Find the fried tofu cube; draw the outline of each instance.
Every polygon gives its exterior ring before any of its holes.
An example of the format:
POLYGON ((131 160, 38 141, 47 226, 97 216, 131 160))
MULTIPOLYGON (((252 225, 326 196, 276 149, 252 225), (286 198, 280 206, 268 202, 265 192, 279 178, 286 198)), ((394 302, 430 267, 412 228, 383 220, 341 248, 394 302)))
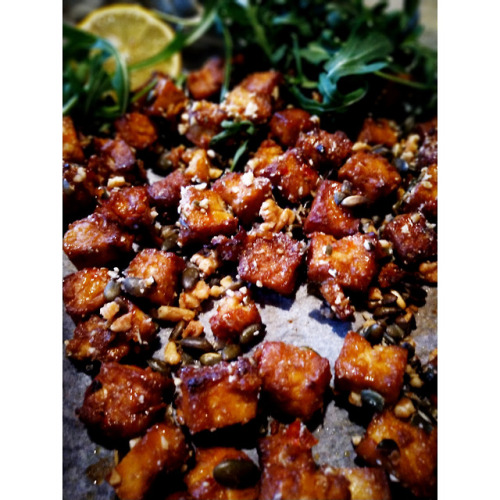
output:
POLYGON ((153 145, 158 138, 158 134, 154 125, 150 118, 146 115, 138 112, 130 112, 132 113, 127 113, 118 118, 114 123, 115 128, 119 136, 122 138, 132 147, 139 150, 145 149, 153 145))
POLYGON ((72 221, 83 217, 93 212, 96 206, 96 196, 100 181, 99 176, 93 171, 83 166, 73 163, 63 163, 63 215, 65 220, 72 221))
POLYGON ((170 305, 174 301, 181 274, 185 267, 185 263, 183 259, 173 253, 149 248, 140 251, 130 263, 125 273, 129 277, 133 277, 146 280, 152 277, 154 280, 154 285, 149 289, 145 291, 144 297, 156 305, 170 305))
POLYGON ((343 186, 340 182, 329 180, 324 180, 320 185, 314 199, 309 213, 304 224, 304 231, 308 234, 315 232, 321 232, 332 235, 336 238, 340 238, 357 233, 359 228, 360 220, 353 215, 352 211, 339 205, 335 201, 335 193, 341 192, 343 186))
POLYGON ((197 147, 194 151, 190 152, 190 157, 188 162, 188 166, 185 171, 185 175, 189 178, 191 182, 195 183, 210 182, 210 171, 212 167, 206 150, 197 147))
POLYGON ((274 113, 270 121, 269 126, 270 130, 269 137, 276 140, 285 148, 293 147, 298 139, 300 132, 306 132, 311 130, 317 126, 317 122, 312 119, 311 114, 301 108, 288 108, 274 113))
POLYGON ((256 219, 259 213, 259 209, 264 201, 272 197, 272 189, 271 182, 266 177, 254 177, 253 173, 250 171, 245 173, 233 172, 229 172, 225 174, 220 178, 216 180, 212 187, 213 190, 220 195, 224 202, 231 206, 233 212, 243 224, 248 225, 252 224, 256 219))
POLYGON ((258 364, 259 375, 262 379, 262 389, 269 397, 273 404, 279 411, 291 416, 298 417, 305 421, 309 420, 319 411, 323 409, 324 397, 331 378, 330 364, 327 359, 322 357, 310 348, 295 346, 281 342, 265 342, 256 349, 254 357, 258 364))
POLYGON ((63 139, 63 161, 81 163, 86 159, 72 119, 70 116, 64 116, 62 121, 63 139))
POLYGON ((189 178, 182 169, 177 169, 170 173, 163 179, 154 182, 147 187, 149 197, 153 206, 160 211, 166 211, 176 208, 181 198, 181 189, 187 186, 191 183, 189 178))
POLYGON ((409 188, 402 198, 402 210, 405 212, 422 212, 429 220, 436 220, 437 216, 438 194, 438 186, 437 188, 438 178, 437 165, 435 164, 429 166, 423 167, 416 183, 409 188))
POLYGON ((371 117, 369 117, 364 120, 361 130, 358 135, 357 141, 372 145, 382 145, 391 148, 398 142, 398 132, 396 124, 388 119, 380 118, 375 119, 371 117))
POLYGON ((316 190, 320 180, 319 175, 315 169, 313 169, 296 148, 291 148, 284 153, 273 160, 273 161, 260 171, 259 175, 268 178, 276 189, 277 188, 281 195, 291 203, 298 203, 305 198, 313 194, 316 190))
POLYGON ((179 132, 185 135, 188 140, 198 147, 206 149, 210 146, 210 142, 213 137, 222 131, 222 122, 228 118, 228 112, 219 105, 205 100, 200 100, 192 103, 188 106, 186 112, 182 116, 183 119, 179 125, 179 132))
POLYGON ((209 321, 211 329, 215 337, 228 341, 234 340, 248 327, 255 324, 260 325, 262 322, 259 311, 247 292, 244 293, 240 291, 234 292, 229 291, 227 295, 218 301, 217 308, 215 314, 210 317, 209 321))
POLYGON ((85 218, 78 220, 70 224, 64 235, 63 242, 63 247, 64 251, 73 264, 80 269, 84 267, 109 265, 131 253, 134 237, 114 223, 106 219, 102 214, 95 213, 85 218))
POLYGON ((375 153, 364 151, 358 151, 354 153, 338 171, 338 181, 349 181, 357 193, 366 197, 370 203, 375 203, 393 194, 401 184, 402 180, 400 175, 395 167, 384 157, 375 153))
POLYGON ((226 96, 221 106, 227 113, 229 117, 249 121, 260 124, 264 123, 268 120, 272 113, 272 104, 270 96, 265 95, 248 90, 241 86, 235 86, 226 96))
POLYGON ((437 477, 437 431, 435 427, 430 434, 418 427, 398 419, 391 411, 386 410, 382 413, 375 415, 370 423, 362 440, 356 448, 356 453, 371 465, 381 465, 389 474, 393 474, 397 479, 415 495, 419 497, 434 497, 436 493, 437 477))
POLYGON ((257 367, 246 358, 241 358, 236 361, 229 363, 224 361, 212 366, 197 367, 193 366, 186 366, 179 371, 180 383, 180 396, 177 407, 177 413, 180 423, 186 425, 192 434, 202 431, 221 428, 237 424, 244 424, 256 417, 258 398, 261 382, 257 372, 257 367))
POLYGON ((195 186, 189 186, 181 190, 181 198, 179 206, 181 228, 179 236, 179 242, 183 245, 193 243, 206 243, 213 237, 219 235, 230 235, 237 231, 239 220, 231 214, 223 200, 217 193, 211 190, 203 189, 199 189, 195 186))
POLYGON ((193 71, 188 74, 186 82, 188 90, 192 97, 197 100, 208 99, 214 96, 221 91, 222 85, 224 81, 224 61, 219 57, 210 57, 205 63, 202 68, 196 71, 193 71))
POLYGON ((163 472, 169 473, 180 469, 188 458, 189 452, 183 432, 179 427, 169 423, 158 423, 149 428, 144 436, 130 450, 114 468, 108 478, 108 482, 112 485, 118 498, 130 500, 141 500, 145 498, 157 476, 163 472))
POLYGON ((438 141, 437 122, 437 118, 436 118, 416 126, 416 132, 419 134, 421 141, 419 149, 417 153, 417 166, 420 168, 437 164, 438 156, 438 141))
POLYGON ((392 496, 386 472, 382 468, 376 467, 356 467, 354 468, 343 468, 337 469, 339 473, 343 475, 349 482, 349 488, 352 500, 391 500, 392 496))
POLYGON ((279 86, 283 83, 283 78, 282 74, 273 70, 269 70, 271 71, 255 72, 247 76, 240 82, 239 86, 251 92, 269 96, 274 98, 279 90, 279 86))
POLYGON ((226 461, 251 461, 247 454, 240 450, 234 448, 220 447, 212 448, 198 448, 196 451, 196 463, 193 469, 185 475, 184 480, 190 495, 197 500, 257 500, 259 497, 259 485, 257 484, 239 488, 229 487, 218 482, 214 477, 214 469, 220 464, 226 461))
POLYGON ((394 253, 401 262, 408 265, 415 264, 435 257, 437 253, 437 234, 433 227, 428 224, 424 215, 417 212, 409 214, 402 214, 397 216, 384 227, 383 236, 392 243, 394 253))
MULTIPOLYGON (((132 173, 136 168, 136 164, 137 162, 135 153, 129 144, 123 139, 118 137, 113 139, 108 139, 94 138, 93 143, 97 156, 104 164, 108 172, 106 177, 112 174, 126 176, 132 173)), ((100 163, 91 157, 92 163, 100 163)))
POLYGON ((302 132, 300 133, 295 146, 302 156, 308 159, 310 165, 316 169, 324 169, 339 168, 352 151, 352 143, 345 133, 341 131, 330 133, 322 129, 316 128, 308 132, 302 132))
POLYGON ((110 279, 108 268, 89 267, 77 271, 65 277, 63 283, 63 299, 67 313, 75 320, 83 319, 99 309, 107 302, 104 296, 104 290, 110 279))
POLYGON ((303 251, 301 244, 284 233, 273 233, 273 234, 257 236, 249 235, 246 240, 240 255, 238 267, 238 272, 241 278, 259 287, 262 286, 285 295, 289 295, 294 291, 299 268, 302 261, 303 251))
POLYGON ((335 388, 341 391, 350 391, 359 392, 366 389, 374 390, 384 397, 386 404, 395 403, 399 397, 403 385, 407 359, 407 350, 399 346, 392 346, 376 345, 372 347, 369 341, 357 333, 351 331, 346 336, 340 353, 335 363, 335 388))
POLYGON ((248 162, 245 167, 245 171, 251 171, 255 177, 261 176, 262 171, 278 157, 282 155, 284 151, 278 143, 270 139, 265 139, 259 146, 259 147, 253 156, 248 162))
POLYGON ((101 364, 100 371, 86 390, 82 407, 77 412, 80 419, 89 429, 110 440, 130 439, 139 436, 147 430, 161 414, 166 407, 167 395, 171 395, 173 388, 173 381, 165 376, 148 368, 144 369, 137 366, 120 364, 113 362, 101 364))
POLYGON ((162 117, 170 121, 174 121, 178 115, 182 113, 188 103, 188 99, 183 90, 175 85, 173 81, 169 77, 156 73, 153 77, 158 81, 148 96, 149 103, 145 106, 144 111, 147 115, 162 117))

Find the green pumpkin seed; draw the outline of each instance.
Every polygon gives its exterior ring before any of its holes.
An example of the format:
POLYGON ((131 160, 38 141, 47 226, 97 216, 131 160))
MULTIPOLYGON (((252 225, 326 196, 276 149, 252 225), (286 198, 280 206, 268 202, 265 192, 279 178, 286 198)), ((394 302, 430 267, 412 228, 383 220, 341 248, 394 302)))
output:
POLYGON ((174 341, 179 340, 186 326, 186 321, 182 320, 180 320, 172 330, 169 336, 169 340, 174 341))
POLYGON ((154 277, 146 278, 147 279, 129 276, 122 281, 121 286, 122 290, 126 293, 135 297, 142 297, 146 296, 155 285, 154 277))
POLYGON ((183 288, 186 290, 189 290, 193 288, 199 280, 200 276, 198 269, 192 266, 189 266, 183 271, 181 280, 183 288))
POLYGON ((200 358, 201 365, 210 366, 214 365, 218 363, 222 360, 222 357, 220 353, 210 352, 208 353, 204 353, 200 358))
POLYGON ((377 392, 370 389, 366 389, 361 391, 361 399, 363 404, 380 413, 383 409, 385 404, 385 398, 377 392))
POLYGON ((368 340, 373 343, 380 341, 385 331, 385 329, 383 325, 379 323, 374 323, 366 327, 361 329, 359 333, 368 340))
POLYGON ((237 344, 230 344, 226 346, 225 346, 221 353, 222 357, 222 360, 226 361, 230 361, 236 359, 242 352, 242 351, 241 347, 237 344))
POLYGON ((183 348, 191 350, 205 352, 209 352, 213 351, 213 347, 207 339, 203 337, 187 337, 180 340, 179 343, 183 348))
POLYGON ((260 472, 258 468, 251 460, 243 459, 229 459, 221 462, 213 469, 213 476, 216 481, 223 486, 234 489, 243 489, 251 487, 258 483, 260 472))
POLYGON ((262 332, 262 324, 252 324, 243 330, 243 331, 240 335, 240 344, 244 345, 248 345, 258 338, 262 332))
POLYGON ((111 279, 107 284, 105 288, 103 293, 105 298, 107 301, 111 301, 118 297, 121 291, 121 287, 119 282, 113 279, 111 279))
POLYGON ((156 359, 152 358, 147 361, 148 365, 153 371, 158 372, 164 375, 169 375, 171 371, 171 369, 169 365, 163 361, 156 359))
POLYGON ((391 324, 387 327, 386 331, 389 336, 396 340, 401 340, 405 337, 405 333, 403 329, 396 324, 391 324))

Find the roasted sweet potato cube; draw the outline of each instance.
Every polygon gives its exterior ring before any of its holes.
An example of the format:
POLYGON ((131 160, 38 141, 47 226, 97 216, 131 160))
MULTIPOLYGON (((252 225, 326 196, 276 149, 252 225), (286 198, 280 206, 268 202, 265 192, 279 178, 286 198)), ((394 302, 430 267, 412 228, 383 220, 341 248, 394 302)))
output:
POLYGON ((306 421, 323 408, 325 392, 331 379, 330 362, 309 348, 295 346, 281 342, 265 342, 257 348, 254 357, 258 363, 259 375, 262 379, 262 388, 279 411, 306 421))
POLYGON ((192 97, 197 100, 207 99, 214 96, 221 91, 222 85, 224 81, 224 61, 218 57, 210 57, 200 70, 190 72, 187 77, 187 87, 192 97))
POLYGON ((332 235, 336 238, 354 234, 358 231, 360 220, 353 215, 351 210, 343 207, 335 202, 335 193, 340 192, 343 185, 337 181, 325 180, 320 184, 309 213, 304 224, 304 229, 305 233, 321 232, 332 235))
POLYGON ((422 213, 430 220, 436 220, 437 216, 438 194, 438 186, 437 188, 438 178, 437 165, 435 164, 423 167, 416 183, 410 187, 403 197, 401 206, 403 212, 414 212, 418 211, 422 213))
POLYGON ((262 286, 282 294, 289 295, 294 291, 299 268, 302 261, 303 251, 301 244, 284 233, 274 233, 267 235, 259 236, 249 235, 243 247, 238 264, 238 271, 241 278, 259 287, 262 286))
POLYGON ((185 175, 194 183, 210 182, 210 170, 212 166, 206 150, 200 148, 196 148, 193 150, 188 150, 184 156, 189 155, 188 166, 185 171, 185 175))
POLYGON ((241 358, 234 362, 221 362, 213 366, 198 367, 188 366, 181 369, 179 375, 181 381, 180 388, 181 393, 177 407, 179 422, 186 425, 193 434, 201 431, 248 423, 256 416, 258 398, 261 382, 257 372, 257 368, 246 358, 241 358))
POLYGON ((393 250, 398 259, 405 264, 415 264, 435 257, 437 252, 437 235, 433 227, 429 225, 425 217, 417 211, 411 214, 402 214, 397 216, 384 227, 383 234, 384 238, 392 242, 393 250))
POLYGON ((357 140, 371 145, 382 145, 391 148, 395 145, 398 140, 398 131, 395 123, 385 118, 379 118, 375 119, 371 117, 367 117, 364 121, 360 132, 359 132, 357 140))
POLYGON ((182 113, 188 103, 188 99, 183 90, 175 85, 173 81, 164 75, 158 74, 153 76, 158 80, 153 89, 149 94, 148 98, 151 103, 144 108, 144 112, 152 116, 160 116, 172 122, 176 117, 182 113))
POLYGON ((132 277, 146 280, 151 277, 154 279, 154 284, 144 292, 144 297, 156 305, 170 305, 175 299, 180 276, 185 267, 185 263, 182 258, 172 253, 155 249, 149 248, 140 251, 130 263, 126 271, 127 277, 132 277))
POLYGON ((97 310, 107 302, 103 293, 106 286, 110 280, 109 271, 107 268, 88 267, 75 272, 65 277, 63 283, 63 299, 67 313, 75 320, 84 318, 97 310))
POLYGON ((239 86, 251 92, 262 94, 274 97, 279 89, 279 87, 283 82, 283 78, 282 74, 271 69, 270 71, 258 72, 253 73, 247 76, 240 82, 239 86))
POLYGON ((193 469, 185 475, 184 480, 190 494, 195 500, 257 500, 259 496, 259 487, 258 483, 244 487, 238 488, 225 486, 217 481, 214 477, 214 469, 220 464, 226 461, 231 460, 251 461, 247 454, 240 450, 234 448, 218 447, 212 448, 198 448, 196 451, 196 463, 193 469))
POLYGON ((183 432, 179 427, 169 423, 158 423, 149 428, 144 436, 136 443, 111 472, 108 481, 114 488, 118 498, 130 500, 141 500, 145 498, 155 479, 162 472, 170 472, 181 469, 188 457, 189 452, 183 432))
POLYGON ((267 121, 271 116, 273 108, 270 96, 250 91, 241 86, 235 86, 226 96, 224 102, 220 105, 227 113, 229 117, 244 120, 248 120, 252 122, 261 124, 267 121))
POLYGON ((125 231, 116 224, 108 220, 101 214, 95 213, 87 217, 74 222, 69 225, 68 229, 64 235, 63 246, 64 251, 73 264, 78 268, 93 266, 102 266, 110 264, 130 253, 132 249, 132 244, 134 240, 133 235, 125 231))
POLYGON ((115 128, 119 136, 130 146, 139 150, 145 149, 153 145, 158 138, 158 134, 155 126, 151 120, 147 115, 137 112, 130 112, 132 113, 127 113, 118 118, 114 123, 115 128))
POLYGON ((293 147, 302 131, 306 132, 311 130, 317 126, 317 122, 311 118, 311 114, 301 108, 288 108, 274 113, 270 121, 269 126, 270 130, 269 137, 276 140, 285 148, 293 147))
POLYGON ((307 132, 300 133, 295 146, 302 156, 308 159, 310 165, 317 169, 328 169, 340 167, 345 160, 350 155, 352 148, 352 143, 345 133, 341 131, 330 133, 322 129, 317 128, 307 132))
POLYGON ((114 362, 102 364, 100 371, 86 390, 82 407, 78 411, 79 418, 90 429, 100 436, 113 440, 130 439, 138 436, 145 432, 161 414, 166 407, 167 395, 173 391, 173 381, 165 376, 148 368, 144 369, 137 366, 119 364, 114 362))
POLYGON ((349 481, 349 488, 352 500, 392 500, 391 492, 386 472, 382 468, 376 467, 358 467, 354 468, 341 468, 336 470, 341 474, 349 481))
POLYGON ((64 116, 62 121, 63 137, 63 161, 81 163, 86 159, 72 119, 70 116, 64 116))
POLYGON ((263 202, 272 196, 272 188, 269 179, 262 177, 255 177, 251 171, 245 173, 233 172, 228 172, 220 178, 216 180, 212 187, 213 190, 220 195, 224 202, 231 206, 234 213, 243 224, 248 225, 254 222, 259 214, 259 210, 263 202))
POLYGON ((369 341, 357 333, 351 331, 346 336, 340 353, 335 363, 335 388, 341 391, 350 391, 359 392, 365 389, 370 389, 376 391, 384 397, 386 404, 394 403, 399 397, 403 384, 407 360, 407 350, 399 346, 392 346, 376 345, 372 347, 369 341))
POLYGON ((280 145, 270 139, 265 139, 259 146, 259 147, 251 159, 250 159, 245 167, 245 171, 251 171, 256 177, 261 176, 261 172, 277 158, 284 153, 284 152, 280 145))
POLYGON ((229 235, 235 232, 238 226, 238 219, 231 214, 226 205, 220 196, 212 190, 204 189, 199 189, 195 186, 189 186, 181 190, 181 200, 179 206, 181 230, 180 228, 179 242, 183 245, 191 243, 207 243, 213 236, 220 235, 229 235))
POLYGON ((402 179, 396 168, 384 157, 375 153, 364 151, 356 151, 338 171, 338 179, 341 181, 349 181, 357 193, 366 197, 370 203, 374 203, 387 197, 394 193, 401 183, 402 179))
POLYGON ((151 200, 151 204, 160 211, 176 208, 181 198, 181 188, 191 185, 189 177, 185 174, 183 169, 177 169, 170 173, 163 179, 154 182, 148 186, 148 195, 151 200))
POLYGON ((256 324, 260 325, 262 322, 260 314, 254 302, 250 297, 248 293, 228 291, 228 294, 219 301, 217 307, 215 314, 211 316, 209 321, 211 329, 215 337, 225 340, 235 340, 248 326, 256 324))
POLYGON ((364 437, 356 448, 356 453, 371 465, 381 465, 388 473, 393 475, 416 496, 429 497, 434 497, 436 493, 437 477, 437 431, 435 427, 431 433, 409 423, 397 419, 391 411, 386 410, 382 413, 375 415, 368 426, 364 437))
POLYGON ((110 174, 125 175, 129 174, 136 169, 136 158, 135 154, 130 145, 123 139, 118 137, 113 139, 108 139, 94 138, 93 144, 97 154, 102 161, 106 166, 110 174))
POLYGON ((179 132, 185 135, 187 139, 197 146, 206 149, 210 146, 210 141, 214 136, 222 131, 222 121, 228 118, 228 113, 220 105, 204 100, 194 102, 187 108, 186 115, 186 119, 179 124, 179 132))

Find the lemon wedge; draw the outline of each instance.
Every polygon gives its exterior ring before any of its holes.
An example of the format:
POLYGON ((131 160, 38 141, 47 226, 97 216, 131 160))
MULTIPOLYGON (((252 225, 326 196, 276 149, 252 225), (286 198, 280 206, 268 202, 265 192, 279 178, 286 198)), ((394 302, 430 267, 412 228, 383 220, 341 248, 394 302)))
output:
MULTIPOLYGON (((78 24, 79 28, 105 39, 111 43, 123 57, 128 66, 146 59, 155 55, 163 49, 175 36, 174 30, 151 11, 138 5, 132 4, 113 4, 94 10, 89 14, 78 24)), ((130 76, 130 85, 133 92, 149 79, 153 71, 160 71, 174 78, 181 74, 182 62, 180 53, 176 53, 169 59, 157 64, 144 68, 131 71, 130 76)))

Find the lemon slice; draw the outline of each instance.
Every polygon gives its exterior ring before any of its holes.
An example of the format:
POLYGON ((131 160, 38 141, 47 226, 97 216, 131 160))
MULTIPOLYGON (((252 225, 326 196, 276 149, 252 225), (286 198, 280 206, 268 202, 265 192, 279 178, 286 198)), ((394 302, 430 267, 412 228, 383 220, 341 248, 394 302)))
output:
MULTIPOLYGON (((79 28, 101 37, 113 44, 129 65, 139 62, 157 54, 176 36, 174 30, 151 11, 134 4, 112 4, 93 11, 78 24, 79 28)), ((146 68, 130 71, 130 85, 132 90, 136 90, 149 79, 153 71, 160 71, 174 78, 180 75, 182 67, 181 55, 177 52, 170 59, 146 68)))

